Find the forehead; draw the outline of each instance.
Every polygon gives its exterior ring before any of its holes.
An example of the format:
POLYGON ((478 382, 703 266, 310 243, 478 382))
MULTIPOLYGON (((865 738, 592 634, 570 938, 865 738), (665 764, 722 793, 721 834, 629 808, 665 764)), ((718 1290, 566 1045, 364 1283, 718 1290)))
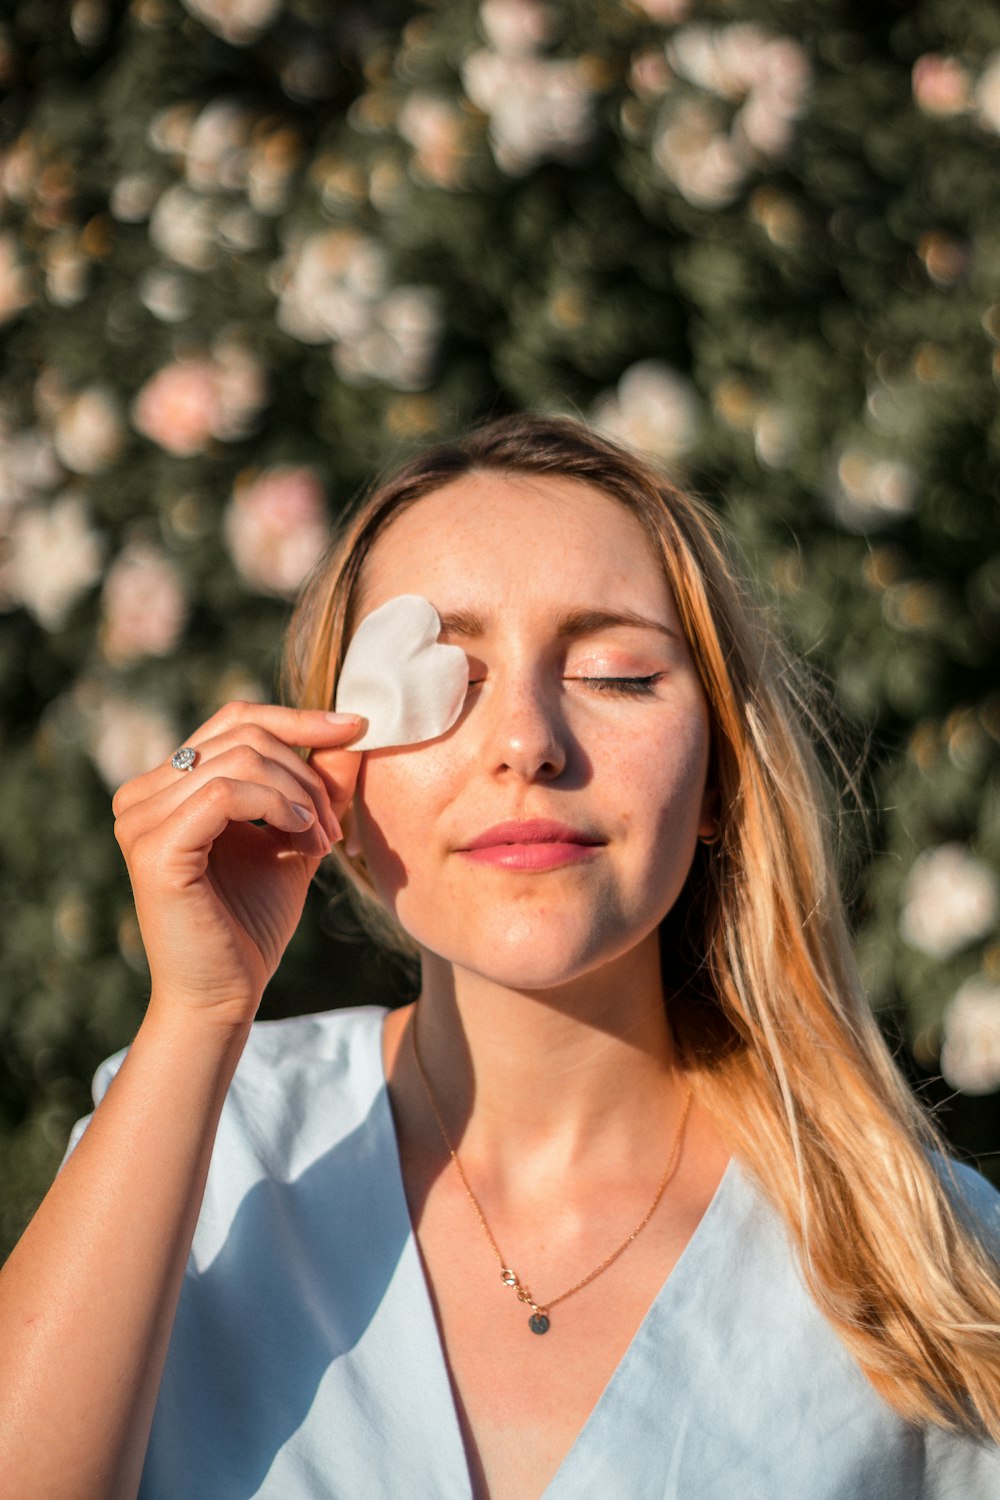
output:
POLYGON ((424 594, 440 611, 479 605, 565 608, 614 605, 654 611, 668 624, 677 617, 665 572, 641 524, 625 505, 594 486, 560 476, 471 472, 423 497, 394 519, 375 543, 363 569, 358 609, 362 615, 401 592, 424 594))

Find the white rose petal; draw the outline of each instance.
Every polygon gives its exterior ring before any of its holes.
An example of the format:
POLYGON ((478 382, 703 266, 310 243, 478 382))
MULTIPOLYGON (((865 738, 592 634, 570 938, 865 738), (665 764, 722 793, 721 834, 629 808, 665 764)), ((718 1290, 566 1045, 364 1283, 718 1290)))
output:
POLYGON ((438 643, 441 621, 432 604, 421 596, 402 594, 366 615, 352 638, 337 682, 336 711, 362 713, 369 722, 364 735, 349 746, 353 750, 366 750, 418 743, 440 737, 458 719, 468 688, 468 660, 463 649, 438 643))

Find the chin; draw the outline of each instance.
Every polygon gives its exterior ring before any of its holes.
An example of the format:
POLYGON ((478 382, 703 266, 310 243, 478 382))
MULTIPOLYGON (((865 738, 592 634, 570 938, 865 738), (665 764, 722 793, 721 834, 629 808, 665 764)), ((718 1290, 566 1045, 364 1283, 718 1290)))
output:
POLYGON ((530 992, 556 989, 599 969, 639 943, 646 933, 601 933, 598 921, 554 923, 551 913, 533 914, 508 912, 482 924, 465 923, 460 933, 431 930, 436 924, 429 924, 423 932, 410 925, 407 929, 418 943, 444 961, 506 988, 530 992))

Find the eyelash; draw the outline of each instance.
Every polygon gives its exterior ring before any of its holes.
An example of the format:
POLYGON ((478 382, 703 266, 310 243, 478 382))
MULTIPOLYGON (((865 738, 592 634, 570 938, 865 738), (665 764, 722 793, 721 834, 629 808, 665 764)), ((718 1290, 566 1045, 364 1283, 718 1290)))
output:
POLYGON ((663 674, 659 673, 641 677, 582 677, 574 680, 583 681, 596 691, 636 696, 650 695, 663 674))
MULTIPOLYGON (((566 679, 585 683, 594 691, 639 697, 651 695, 664 673, 655 673, 647 676, 635 677, 595 677, 583 676, 566 679)), ((482 679, 470 680, 470 687, 482 685, 482 679)))

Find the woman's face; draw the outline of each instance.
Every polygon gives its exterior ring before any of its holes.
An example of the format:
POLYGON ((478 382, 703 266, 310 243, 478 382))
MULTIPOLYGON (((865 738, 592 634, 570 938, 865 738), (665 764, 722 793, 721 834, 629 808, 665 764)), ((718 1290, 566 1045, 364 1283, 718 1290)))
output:
POLYGON ((667 582, 637 519, 595 487, 556 476, 466 475, 418 501, 393 521, 375 545, 364 570, 357 619, 396 595, 415 592, 429 599, 443 619, 442 641, 465 648, 471 669, 467 703, 456 725, 438 741, 366 754, 354 806, 355 831, 375 886, 400 923, 424 950, 497 982, 525 989, 547 989, 591 971, 648 939, 680 893, 699 835, 713 829, 712 794, 706 791, 709 738, 707 706, 667 582))

